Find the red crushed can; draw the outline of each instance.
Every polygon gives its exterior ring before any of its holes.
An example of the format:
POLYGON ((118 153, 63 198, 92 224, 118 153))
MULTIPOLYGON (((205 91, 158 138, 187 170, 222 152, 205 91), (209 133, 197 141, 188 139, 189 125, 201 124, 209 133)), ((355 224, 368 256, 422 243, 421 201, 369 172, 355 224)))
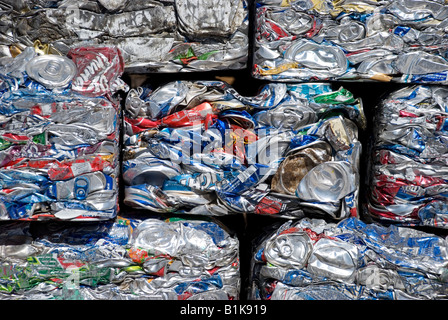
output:
POLYGON ((86 96, 92 97, 105 96, 109 96, 119 84, 122 80, 120 78, 124 71, 124 61, 120 50, 115 47, 82 47, 71 49, 68 54, 75 64, 77 68, 77 72, 72 81, 72 90, 86 96))
POLYGON ((170 127, 178 127, 191 126, 203 123, 206 119, 210 120, 210 114, 213 114, 213 109, 210 103, 204 102, 193 108, 187 110, 183 110, 172 114, 165 117, 161 119, 161 124, 170 127))
POLYGON ((54 163, 48 170, 48 177, 52 180, 65 180, 73 178, 80 175, 92 172, 102 171, 106 168, 112 166, 109 162, 102 159, 101 156, 97 156, 94 158, 90 158, 88 157, 54 163))

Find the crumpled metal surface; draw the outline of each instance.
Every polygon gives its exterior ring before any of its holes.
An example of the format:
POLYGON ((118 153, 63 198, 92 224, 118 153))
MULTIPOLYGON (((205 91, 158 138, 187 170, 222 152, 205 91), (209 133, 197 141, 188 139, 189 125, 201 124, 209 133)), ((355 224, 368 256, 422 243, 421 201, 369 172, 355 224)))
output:
POLYGON ((158 218, 149 218, 142 220, 120 217, 104 222, 87 222, 83 224, 67 224, 54 222, 40 223, 15 222, 1 226, 0 247, 0 261, 2 268, 0 279, 0 299, 29 300, 141 300, 238 299, 240 294, 239 247, 238 239, 230 234, 225 227, 216 221, 195 219, 186 220, 172 218, 165 220, 158 218))
POLYGON ((19 55, 1 60, 0 67, 0 220, 40 220, 50 219, 73 220, 102 220, 114 218, 118 210, 118 198, 120 119, 120 102, 117 96, 119 90, 127 91, 128 87, 121 79, 123 67, 119 49, 111 47, 81 47, 69 52, 69 56, 45 53, 33 47, 27 47, 19 55))
POLYGON ((121 50, 125 63, 126 71, 131 73, 201 71, 225 69, 245 69, 248 58, 248 22, 249 8, 245 0, 145 1, 114 1, 108 0, 88 1, 43 1, 5 1, 10 9, 0 13, 4 17, 0 30, 0 42, 3 55, 10 55, 13 50, 19 50, 25 46, 33 45, 37 41, 45 45, 50 45, 59 52, 66 54, 70 48, 91 45, 116 46, 121 50))
POLYGON ((433 83, 446 84, 448 80, 448 62, 445 50, 447 43, 445 32, 448 7, 443 1, 415 0, 357 1, 333 1, 329 0, 309 1, 256 0, 253 72, 253 76, 260 79, 280 81, 340 80, 359 81, 377 81, 407 83, 433 83))
POLYGON ((448 137, 445 124, 448 114, 446 100, 448 96, 448 92, 444 86, 433 86, 415 85, 392 92, 381 100, 376 108, 376 112, 372 137, 372 143, 369 153, 370 166, 368 172, 368 202, 365 207, 366 214, 376 220, 410 226, 429 226, 439 228, 448 228, 448 213, 447 208, 448 202, 446 197, 448 164, 447 160, 448 148, 448 137))
POLYGON ((244 97, 224 81, 174 81, 156 88, 142 87, 131 89, 126 98, 124 119, 125 125, 123 158, 124 204, 130 207, 157 212, 170 212, 219 216, 240 213, 295 217, 301 217, 308 213, 323 215, 336 219, 358 215, 357 209, 359 186, 359 156, 362 148, 358 138, 358 128, 364 128, 365 122, 361 100, 354 97, 352 93, 342 87, 335 91, 330 84, 293 84, 271 83, 263 87, 256 96, 244 97))
POLYGON ((329 223, 319 219, 304 218, 298 221, 290 221, 277 225, 264 233, 254 242, 248 298, 252 300, 411 300, 446 299, 448 294, 447 264, 448 244, 445 238, 415 229, 366 223, 352 216, 337 223, 329 223))

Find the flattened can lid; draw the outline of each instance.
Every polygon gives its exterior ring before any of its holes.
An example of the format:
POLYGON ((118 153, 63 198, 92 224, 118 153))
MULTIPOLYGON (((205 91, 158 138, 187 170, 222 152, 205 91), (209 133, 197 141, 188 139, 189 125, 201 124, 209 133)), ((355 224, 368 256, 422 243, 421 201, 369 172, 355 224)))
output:
POLYGON ((302 200, 309 201, 334 202, 341 199, 356 189, 355 175, 349 164, 342 161, 338 162, 334 161, 330 161, 321 164, 311 169, 307 174, 300 182, 295 194, 302 200))
POLYGON ((331 160, 331 147, 327 142, 321 141, 310 143, 307 147, 300 147, 300 149, 296 148, 294 153, 290 153, 280 165, 272 180, 271 185, 272 190, 288 194, 294 195, 297 188, 300 182, 312 168, 320 164, 331 160))
POLYGON ((312 251, 312 245, 311 240, 306 232, 298 230, 297 231, 290 233, 276 235, 266 242, 265 256, 268 262, 284 267, 293 268, 303 268, 307 263, 309 257, 312 251))
POLYGON ((49 55, 38 56, 29 61, 26 66, 26 73, 33 79, 44 85, 46 87, 50 89, 67 86, 74 77, 77 70, 76 66, 73 61, 66 57, 62 56, 49 54, 49 55))
POLYGON ((307 271, 319 276, 327 277, 331 279, 342 280, 342 281, 351 282, 357 269, 358 261, 358 248, 356 245, 342 241, 337 241, 332 239, 322 238, 315 243, 313 247, 313 251, 309 258, 307 266, 307 271))
POLYGON ((347 70, 348 63, 344 52, 338 47, 330 45, 317 44, 311 41, 303 40, 295 40, 285 51, 284 58, 291 61, 295 61, 299 63, 304 67, 314 70, 325 71, 332 76, 339 76, 345 73, 347 70))

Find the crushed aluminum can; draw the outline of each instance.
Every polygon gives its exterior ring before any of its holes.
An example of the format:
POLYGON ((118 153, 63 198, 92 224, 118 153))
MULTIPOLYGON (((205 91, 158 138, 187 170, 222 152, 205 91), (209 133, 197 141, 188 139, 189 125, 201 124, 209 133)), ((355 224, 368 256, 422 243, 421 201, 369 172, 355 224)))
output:
POLYGON ((445 121, 448 111, 445 101, 447 93, 443 87, 417 85, 394 91, 380 101, 376 108, 376 119, 372 136, 372 145, 369 155, 369 169, 367 175, 367 203, 364 209, 366 216, 375 220, 407 226, 428 226, 447 229, 448 223, 448 218, 446 209, 447 165, 446 161, 448 150, 445 121))
POLYGON ((46 55, 44 56, 37 56, 27 63, 26 67, 26 71, 29 76, 35 80, 41 83, 50 89, 67 86, 69 82, 73 79, 77 70, 75 65, 72 60, 62 56, 50 55, 46 55))
POLYGON ((302 268, 308 259, 312 249, 312 242, 306 232, 292 230, 291 233, 288 229, 287 232, 281 233, 276 237, 269 240, 266 244, 266 249, 264 253, 267 261, 271 263, 280 265, 287 268, 302 268))
POLYGON ((182 172, 179 166, 172 162, 168 160, 160 160, 156 158, 148 158, 150 159, 145 159, 139 162, 126 161, 123 165, 125 170, 123 176, 124 182, 130 185, 135 185, 142 184, 146 181, 151 181, 153 185, 162 186, 165 180, 174 177, 178 175, 182 172))
POLYGON ((311 169, 319 164, 331 161, 331 147, 325 141, 320 141, 308 145, 303 148, 290 150, 289 153, 290 153, 280 165, 276 173, 272 179, 271 186, 273 191, 294 195, 298 187, 301 180, 308 174, 311 169))
POLYGON ((309 258, 307 267, 307 271, 315 274, 319 274, 329 278, 348 281, 355 276, 355 273, 358 266, 358 249, 355 245, 348 243, 342 243, 326 238, 319 239, 314 245, 312 253, 309 258))
POLYGON ((257 113, 257 119, 256 119, 259 124, 264 124, 276 128, 294 129, 296 130, 300 128, 316 121, 317 120, 315 111, 312 108, 305 105, 298 109, 295 104, 291 105, 283 104, 275 108, 275 109, 257 113))
POLYGON ((331 223, 321 219, 303 218, 274 225, 261 234, 253 244, 248 296, 248 300, 422 300, 445 299, 448 293, 446 289, 447 275, 446 259, 448 253, 446 239, 441 236, 409 228, 366 223, 353 216, 336 223, 331 223))
POLYGON ((305 69, 311 69, 315 71, 318 78, 327 78, 333 76, 339 76, 345 73, 348 65, 347 60, 343 51, 336 47, 318 45, 305 40, 298 40, 291 43, 291 44, 286 50, 284 54, 284 59, 288 61, 294 61, 305 69))
POLYGON ((22 2, 21 6, 13 2, 10 6, 18 9, 2 11, 6 21, 0 35, 2 42, 2 48, 6 56, 11 56, 22 49, 36 42, 42 44, 42 52, 50 50, 65 55, 72 49, 79 47, 96 46, 116 47, 120 49, 126 71, 133 74, 150 73, 196 72, 227 69, 240 70, 247 66, 249 51, 249 2, 245 0, 221 0, 217 1, 205 0, 188 1, 184 0, 168 1, 99 1, 84 2, 71 1, 49 1, 22 2))
POLYGON ((124 71, 124 64, 121 53, 118 48, 110 47, 83 47, 71 49, 68 53, 68 55, 76 65, 77 69, 77 73, 74 77, 72 85, 72 90, 86 96, 94 97, 98 96, 109 95, 117 90, 117 88, 123 88, 127 86, 120 77, 124 71))
POLYGON ((448 80, 448 60, 442 49, 446 46, 445 32, 446 26, 445 18, 448 6, 438 1, 416 0, 383 1, 379 2, 365 1, 321 1, 317 4, 307 1, 268 1, 260 0, 255 2, 254 33, 254 53, 252 74, 255 78, 274 81, 291 82, 323 80, 374 81, 406 83, 431 83, 446 84, 448 80))
POLYGON ((356 189, 356 177, 350 165, 346 162, 334 162, 326 162, 313 167, 299 183, 296 193, 299 199, 326 202, 333 202, 338 200, 355 191, 356 189))
POLYGON ((160 188, 156 186, 145 184, 139 185, 125 186, 124 197, 123 203, 131 207, 148 210, 156 212, 169 212, 177 210, 180 202, 176 197, 171 197, 165 192, 160 188))
POLYGON ((99 171, 98 172, 90 173, 76 177, 76 178, 65 181, 59 181, 50 186, 47 190, 51 195, 57 199, 73 199, 84 200, 88 197, 89 193, 94 192, 101 190, 112 190, 117 188, 116 181, 111 178, 103 173, 99 171))
POLYGON ((238 27, 242 24, 245 17, 244 12, 244 2, 237 0, 230 1, 226 0, 213 1, 207 0, 188 1, 186 0, 176 0, 175 4, 180 31, 192 39, 216 37, 228 37, 235 33, 238 27))
POLYGON ((358 137, 358 129, 363 129, 366 123, 361 101, 343 87, 334 91, 329 83, 294 84, 271 83, 262 87, 257 95, 248 97, 240 95, 234 88, 222 81, 173 81, 153 89, 149 87, 132 88, 125 101, 122 174, 125 185, 124 204, 130 208, 159 212, 212 215, 228 215, 241 213, 293 217, 301 217, 307 214, 315 214, 337 219, 358 215, 359 173, 359 159, 361 147, 358 137), (319 180, 325 176, 325 185, 319 180))

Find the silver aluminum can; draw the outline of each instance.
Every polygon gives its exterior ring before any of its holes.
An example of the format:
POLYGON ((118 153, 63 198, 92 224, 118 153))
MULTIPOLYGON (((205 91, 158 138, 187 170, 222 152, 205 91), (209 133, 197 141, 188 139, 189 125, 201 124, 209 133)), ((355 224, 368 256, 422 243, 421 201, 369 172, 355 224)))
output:
POLYGON ((348 194, 356 190, 356 177, 350 164, 342 161, 335 161, 331 162, 325 162, 311 169, 300 182, 297 188, 296 193, 299 198, 305 200, 328 202, 334 202, 339 200, 348 194))
POLYGON ((266 116, 268 124, 275 128, 284 129, 298 129, 302 127, 311 123, 314 123, 317 119, 315 112, 312 108, 304 106, 288 105, 283 104, 278 107, 274 109, 268 110, 266 116))
POLYGON ((235 33, 244 18, 244 10, 242 1, 238 0, 220 0, 216 1, 204 0, 196 0, 192 1, 182 0, 176 0, 175 4, 180 30, 185 33, 188 37, 194 39, 208 37, 227 37, 235 33))
POLYGON ((173 256, 179 255, 178 254, 181 243, 181 235, 171 225, 156 219, 144 220, 133 233, 131 242, 133 246, 140 248, 148 248, 155 254, 167 254, 173 256))
MULTIPOLYGON (((95 172, 76 177, 76 178, 65 181, 60 181, 56 182, 52 185, 50 190, 54 192, 54 196, 59 200, 66 199, 74 199, 83 200, 87 198, 91 193, 105 189, 107 181, 104 173, 100 172, 95 172)), ((115 185, 110 188, 116 189, 115 185)))
POLYGON ((418 52, 412 52, 406 53, 399 55, 395 62, 395 67, 400 73, 407 74, 414 74, 418 75, 421 74, 436 73, 443 72, 448 70, 448 61, 442 57, 432 55, 428 53, 422 51, 418 52))
POLYGON ((275 288, 271 296, 271 300, 325 300, 323 301, 334 300, 340 301, 345 300, 353 300, 357 297, 349 291, 345 292, 340 288, 342 285, 333 284, 335 285, 328 284, 322 285, 318 284, 314 286, 297 287, 286 285, 282 283, 278 283, 275 288))
POLYGON ((134 165, 123 173, 123 177, 124 181, 127 185, 137 185, 146 183, 150 183, 154 185, 161 186, 166 179, 178 175, 181 171, 178 165, 175 164, 168 160, 163 160, 155 158, 150 158, 148 159, 144 159, 132 161, 134 165))
POLYGON ((312 251, 312 242, 306 232, 300 231, 295 232, 287 233, 276 235, 268 240, 266 244, 266 249, 264 253, 268 262, 285 267, 294 268, 303 268, 307 263, 312 251))
POLYGON ((74 77, 77 71, 76 67, 73 61, 66 57, 55 55, 46 55, 42 56, 38 56, 29 61, 26 65, 26 71, 29 76, 35 80, 41 83, 45 86, 50 89, 61 87, 66 87, 74 77))
POLYGON ((282 8, 282 9, 270 11, 266 13, 266 18, 271 20, 278 24, 286 30, 291 33, 297 35, 302 34, 306 32, 312 28, 315 18, 305 13, 296 11, 292 8, 282 8))
POLYGON ((307 270, 317 275, 327 277, 334 279, 339 279, 349 283, 354 281, 355 273, 358 267, 358 249, 355 245, 341 241, 337 241, 324 238, 318 241, 314 244, 312 253, 309 258, 307 268, 307 270))
POLYGON ((323 76, 342 75, 347 70, 347 60, 343 51, 335 46, 318 45, 312 42, 304 40, 297 40, 290 45, 286 50, 284 56, 285 60, 294 61, 298 63, 302 66, 309 69, 315 70, 319 75, 323 76))
POLYGON ((378 291, 386 292, 390 287, 393 287, 401 290, 404 289, 404 284, 401 280, 398 274, 395 270, 386 269, 382 269, 375 265, 370 265, 365 267, 358 270, 356 277, 356 282, 366 286, 367 288, 372 289, 378 291))

